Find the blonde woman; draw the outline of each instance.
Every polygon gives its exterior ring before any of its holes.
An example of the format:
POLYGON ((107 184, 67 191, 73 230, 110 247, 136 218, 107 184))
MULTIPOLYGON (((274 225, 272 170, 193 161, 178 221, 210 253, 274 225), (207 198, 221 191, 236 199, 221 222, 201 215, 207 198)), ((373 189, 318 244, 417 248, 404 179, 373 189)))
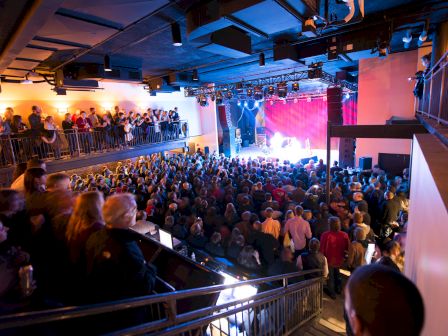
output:
POLYGON ((104 225, 102 210, 104 199, 102 194, 96 191, 91 191, 79 195, 75 202, 74 208, 66 229, 66 240, 70 261, 74 264, 79 263, 83 257, 86 243, 91 234, 101 229, 104 225))

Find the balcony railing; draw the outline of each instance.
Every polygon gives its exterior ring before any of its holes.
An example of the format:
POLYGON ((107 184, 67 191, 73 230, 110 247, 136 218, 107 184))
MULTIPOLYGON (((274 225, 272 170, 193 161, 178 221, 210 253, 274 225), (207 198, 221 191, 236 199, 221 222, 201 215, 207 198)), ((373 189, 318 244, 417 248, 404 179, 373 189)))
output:
POLYGON ((117 319, 117 312, 125 312, 135 308, 148 308, 151 320, 145 323, 118 330, 108 330, 107 335, 249 335, 292 335, 306 323, 319 316, 322 310, 323 279, 320 270, 311 270, 251 280, 225 285, 220 285, 165 293, 84 307, 67 307, 49 310, 23 313, 0 317, 0 332, 15 332, 25 334, 38 330, 51 334, 65 334, 69 331, 81 330, 85 334, 103 334, 100 330, 92 331, 100 322, 99 316, 105 317, 106 325, 112 322, 103 314, 114 313, 117 319), (227 300, 220 300, 213 306, 181 312, 177 312, 178 303, 187 300, 194 301, 215 293, 234 298, 227 300), (317 277, 313 279, 298 281, 314 273, 317 277), (259 288, 254 295, 248 288, 259 288), (264 286, 269 289, 261 290, 264 286))
POLYGON ((427 74, 424 80, 424 87, 423 94, 421 99, 416 99, 416 112, 422 114, 422 115, 435 120, 441 124, 448 125, 448 96, 447 92, 448 88, 448 59, 448 52, 446 52, 427 74))
POLYGON ((96 153, 101 153, 132 148, 165 142, 176 141, 188 138, 188 121, 179 121, 162 125, 149 126, 145 129, 138 126, 132 129, 128 135, 117 127, 110 130, 98 128, 87 132, 83 132, 76 130, 55 131, 55 134, 50 139, 42 135, 34 136, 22 134, 0 137, 0 167, 4 167, 28 161, 31 157, 36 157, 47 160, 59 160, 70 159, 75 157, 86 156, 96 153))

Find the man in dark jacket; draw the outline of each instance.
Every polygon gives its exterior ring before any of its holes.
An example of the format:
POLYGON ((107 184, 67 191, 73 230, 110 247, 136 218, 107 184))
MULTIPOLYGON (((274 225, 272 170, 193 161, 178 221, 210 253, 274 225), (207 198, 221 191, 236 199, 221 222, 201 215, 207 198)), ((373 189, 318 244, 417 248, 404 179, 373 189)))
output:
POLYGON ((253 222, 253 227, 254 231, 250 235, 248 240, 248 244, 252 245, 259 253, 261 258, 261 262, 265 265, 270 265, 274 263, 275 259, 278 254, 279 246, 279 242, 272 235, 265 233, 261 232, 262 224, 258 221, 253 222))
POLYGON ((138 236, 128 229, 135 224, 137 206, 132 194, 118 194, 107 198, 103 208, 103 215, 106 224, 105 228, 95 233, 88 239, 86 249, 87 267, 86 271, 87 287, 91 300, 98 302, 116 300, 150 294, 154 286, 156 275, 155 267, 147 263, 136 241, 138 236))
POLYGON ((386 191, 384 195, 384 199, 385 199, 381 205, 381 217, 380 215, 381 232, 380 234, 383 239, 389 237, 394 229, 398 228, 398 224, 397 221, 401 207, 399 202, 395 199, 394 194, 390 191, 386 191))

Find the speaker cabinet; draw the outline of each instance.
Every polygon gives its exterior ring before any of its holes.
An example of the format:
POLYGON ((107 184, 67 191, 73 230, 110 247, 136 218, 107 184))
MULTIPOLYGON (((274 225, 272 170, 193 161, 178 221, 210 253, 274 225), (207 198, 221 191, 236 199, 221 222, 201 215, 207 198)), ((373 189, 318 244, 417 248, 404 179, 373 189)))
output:
POLYGON ((371 170, 372 168, 372 157, 360 157, 359 160, 359 168, 364 171, 365 170, 371 170))
POLYGON ((327 90, 327 104, 328 120, 334 125, 343 125, 342 100, 342 88, 338 87, 328 87, 327 90))

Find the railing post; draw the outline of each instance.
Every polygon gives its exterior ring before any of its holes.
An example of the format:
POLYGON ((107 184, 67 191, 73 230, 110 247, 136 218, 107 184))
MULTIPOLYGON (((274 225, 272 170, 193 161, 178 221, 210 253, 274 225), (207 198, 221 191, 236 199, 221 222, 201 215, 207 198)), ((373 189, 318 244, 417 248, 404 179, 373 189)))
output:
MULTIPOLYGON (((287 333, 289 329, 288 316, 289 316, 288 303, 286 292, 284 296, 283 294, 282 302, 283 300, 284 318, 284 329, 285 327, 284 333, 287 333)), ((286 290, 288 286, 288 278, 283 278, 283 289, 286 290)))
POLYGON ((77 149, 79 156, 81 156, 81 150, 79 140, 78 131, 79 130, 75 129, 75 134, 74 132, 75 136, 77 149))
POLYGON ((433 78, 434 78, 433 74, 431 74, 430 85, 430 89, 428 101, 428 109, 427 114, 429 118, 431 115, 431 102, 433 83, 433 78))
POLYGON ((441 69, 442 73, 441 84, 439 102, 439 108, 437 122, 440 124, 442 108, 444 95, 445 77, 446 70, 446 66, 444 66, 442 70, 441 69))
POLYGON ((10 149, 12 161, 13 165, 16 165, 17 164, 14 152, 14 149, 12 145, 11 137, 8 134, 8 145, 10 149))

